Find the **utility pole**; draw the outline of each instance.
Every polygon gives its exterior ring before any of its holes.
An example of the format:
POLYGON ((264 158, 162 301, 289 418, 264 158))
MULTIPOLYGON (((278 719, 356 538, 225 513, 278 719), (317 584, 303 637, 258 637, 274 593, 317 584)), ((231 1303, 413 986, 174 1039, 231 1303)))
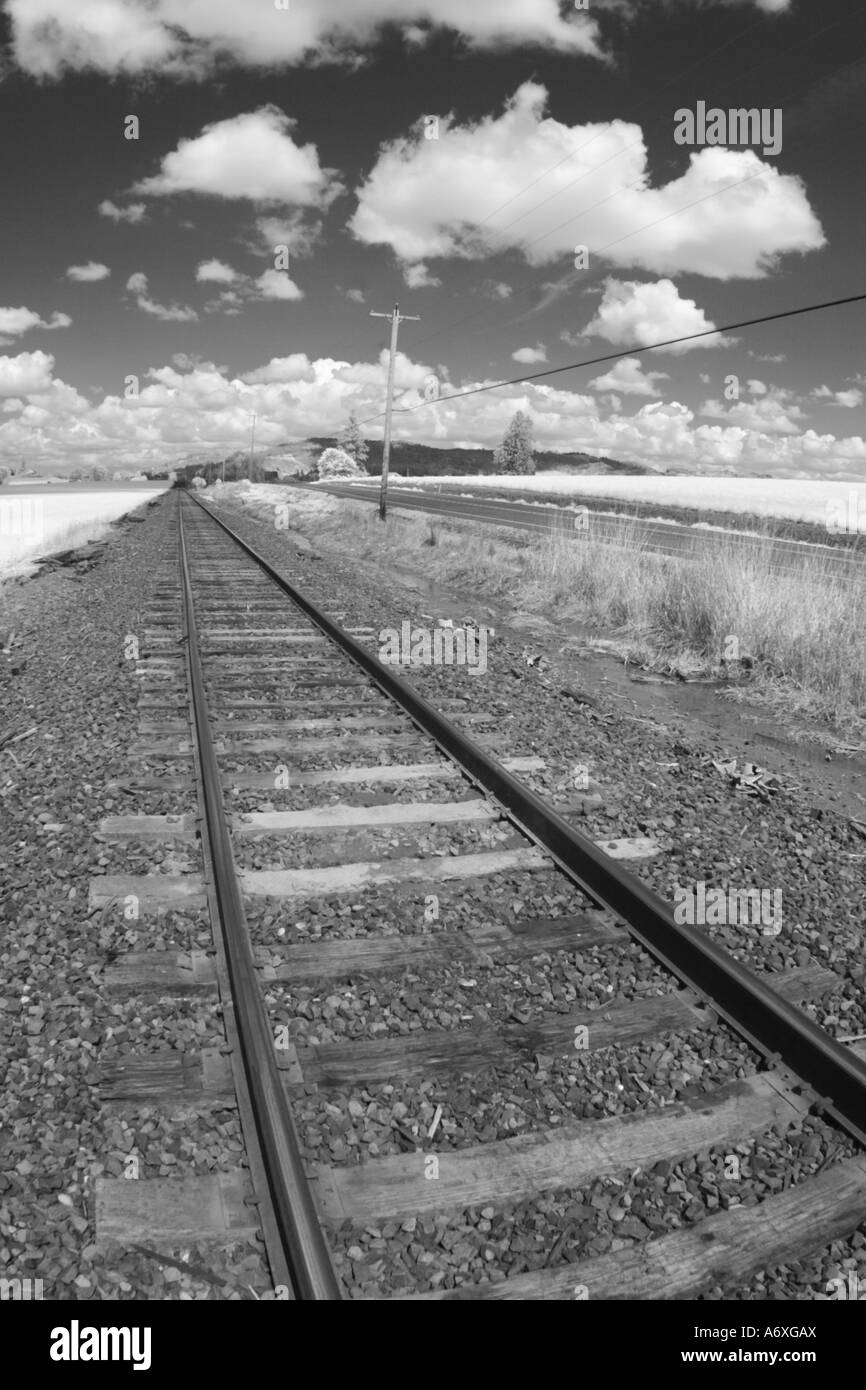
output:
POLYGON ((253 474, 254 443, 255 437, 256 413, 253 413, 251 431, 250 457, 249 468, 250 481, 254 481, 252 474, 253 474))
POLYGON ((391 318, 391 333, 386 408, 381 485, 379 507, 379 519, 384 521, 386 517, 387 499, 387 487, 391 440, 391 428, 393 397, 393 386, 398 330, 400 322, 407 320, 420 321, 420 316, 400 315, 399 304, 395 303, 393 312, 388 314, 371 311, 369 316, 391 318))

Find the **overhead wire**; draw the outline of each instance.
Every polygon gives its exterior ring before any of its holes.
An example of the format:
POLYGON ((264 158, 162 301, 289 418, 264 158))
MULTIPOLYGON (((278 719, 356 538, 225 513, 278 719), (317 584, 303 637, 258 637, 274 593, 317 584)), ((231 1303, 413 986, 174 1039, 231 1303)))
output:
MULTIPOLYGON (((720 335, 737 327, 747 327, 752 325, 798 314, 812 312, 819 308, 852 302, 848 299, 830 301, 825 305, 817 305, 766 316, 760 319, 746 321, 741 325, 730 325, 712 329, 684 338, 606 355, 581 363, 506 381, 493 386, 478 387, 445 396, 440 395, 407 408, 394 407, 395 413, 410 413, 425 406, 507 385, 516 384, 561 371, 572 370, 582 365, 592 365, 636 353, 687 341, 694 337, 702 337, 720 335)), ((770 175, 773 171, 763 168, 755 173, 713 191, 622 236, 594 249, 597 255, 692 208, 730 190, 770 175)), ((557 190, 502 227, 493 229, 495 235, 507 230, 551 201, 643 141, 642 137, 632 142, 599 164, 581 174, 570 183, 557 190)), ((599 131, 581 146, 567 154, 550 166, 527 185, 497 207, 476 225, 481 226, 562 165, 575 157, 602 135, 605 131, 599 131)), ((639 179, 607 196, 546 231, 523 246, 524 251, 542 241, 610 201, 621 193, 630 191, 641 186, 645 180, 642 174, 639 179)), ((763 21, 757 20, 741 33, 733 37, 689 66, 680 73, 673 76, 638 104, 638 109, 682 77, 746 36, 763 21)), ((490 304, 482 306, 457 320, 415 340, 415 348, 462 325, 470 319, 491 310, 495 305, 490 304)), ((850 12, 841 18, 810 32, 807 36, 788 46, 781 52, 787 52, 848 21, 852 17, 850 12)), ((357 422, 363 425, 381 420, 386 412, 382 411, 357 422)), ((764 65, 760 61, 740 75, 745 75, 764 65)), ((529 282, 522 288, 529 289, 529 282)), ((406 394, 416 388, 409 388, 406 394)))
POLYGON ((866 301, 866 292, 777 312, 649 344, 639 344, 618 351, 473 388, 428 400, 421 401, 410 407, 396 409, 394 413, 411 413, 422 408, 510 386, 518 385, 578 369, 598 365, 624 357, 670 347, 699 339, 728 333, 763 324, 858 302, 866 301))
MULTIPOLYGON (((712 57, 718 56, 721 51, 735 43, 739 42, 749 34, 752 30, 760 25, 763 22, 759 20, 754 23, 746 30, 724 43, 710 53, 705 55, 695 63, 690 65, 681 73, 677 74, 669 79, 641 102, 632 110, 639 110, 666 88, 683 77, 712 57)), ((444 325, 438 329, 434 329, 431 333, 425 334, 415 340, 414 345, 417 348, 432 340, 461 326, 472 319, 477 317, 482 314, 489 313, 498 306, 494 303, 480 305, 475 309, 448 324, 444 325)), ((810 30, 809 34, 782 49, 774 50, 774 62, 778 61, 779 57, 801 46, 805 43, 814 41, 815 38, 849 21, 860 9, 859 4, 855 4, 850 12, 839 19, 833 21, 816 29, 810 30)), ((540 178, 544 177, 569 159, 580 153, 589 144, 605 132, 599 132, 598 136, 592 137, 592 140, 587 142, 549 168, 540 178)), ((749 68, 742 71, 737 75, 741 78, 765 66, 766 59, 754 64, 749 68)), ((524 292, 530 293, 535 287, 535 282, 525 281, 522 285, 518 287, 517 294, 524 292)), ((634 183, 626 186, 622 189, 615 192, 623 192, 630 191, 639 186, 642 180, 638 180, 634 183)), ((514 221, 522 220, 522 216, 527 216, 538 207, 543 206, 550 198, 544 200, 519 218, 514 221)), ((507 206, 508 203, 520 197, 525 190, 521 190, 505 203, 502 207, 507 206)), ((607 163, 612 162, 608 159, 587 172, 591 173, 603 167, 607 163)), ((495 233, 501 230, 505 230, 514 224, 513 222, 508 224, 503 228, 497 229, 493 229, 495 233)), ((594 210, 595 206, 602 205, 599 203, 588 209, 584 209, 584 213, 594 210)), ((528 245, 534 245, 537 241, 545 239, 543 235, 528 245)), ((627 145, 623 150, 617 153, 624 153, 627 149, 632 148, 632 145, 627 145)), ((560 224, 559 228, 553 230, 558 230, 568 222, 560 224)), ((538 178, 532 182, 538 182, 538 178)), ((640 143, 635 140, 634 144, 640 143)), ((603 201, 609 201, 609 199, 601 200, 603 201)), ((529 187, 534 186, 531 183, 529 187)), ((579 178, 576 182, 580 182, 579 178)), ((548 235, 553 233, 545 233, 548 235)))
MULTIPOLYGON (((642 231, 646 231, 680 213, 688 210, 693 207, 735 187, 748 183, 771 172, 762 170, 741 180, 735 182, 700 198, 689 204, 685 205, 681 208, 639 228, 607 243, 603 246, 595 248, 595 254, 598 255, 616 245, 617 245, 642 231)), ((559 224, 528 243, 523 247, 524 251, 558 231, 564 227, 593 211, 597 208, 610 201, 620 193, 630 191, 639 187, 643 182, 643 176, 637 180, 621 189, 616 190, 605 198, 576 214, 572 217, 559 224)), ((415 340, 413 345, 415 349, 419 348, 428 342, 463 325, 463 324, 480 315, 489 312, 496 307, 494 304, 486 304, 480 306, 469 313, 454 321, 450 324, 445 325, 438 329, 415 340)), ((503 231, 514 225, 514 223, 529 215, 539 207, 543 206, 554 198, 558 192, 563 192, 592 173, 603 167, 613 159, 624 153, 634 145, 640 143, 640 141, 635 141, 603 162, 586 173, 580 176, 564 189, 558 191, 541 202, 503 227, 495 230, 503 231)), ((796 41, 780 52, 787 52, 800 46, 807 41, 811 41, 816 37, 845 23, 852 17, 853 10, 841 18, 833 21, 826 25, 821 26, 819 29, 813 30, 804 38, 796 41)), ((693 67, 699 66, 711 56, 715 56, 725 48, 730 46, 732 43, 737 42, 761 22, 756 20, 756 23, 750 26, 748 30, 723 44, 711 54, 705 55, 695 64, 690 65, 683 73, 691 71, 693 67)), ((589 144, 599 136, 593 136, 591 140, 587 142, 577 150, 571 152, 553 165, 541 175, 538 176, 528 187, 532 186, 569 159, 580 153, 589 144)), ((490 215, 482 220, 487 221, 491 215, 495 215, 495 211, 498 211, 521 196, 525 189, 515 194, 490 215)), ((654 96, 685 74, 679 74, 671 78, 652 94, 654 96)), ((385 412, 383 411, 377 415, 368 417, 358 423, 370 423, 382 418, 385 412)), ((527 281, 520 289, 530 293, 534 287, 534 282, 527 281)), ((742 75, 746 75, 764 65, 760 62, 747 69, 742 75)), ((413 388, 409 388, 403 395, 404 398, 413 388)), ((646 98, 640 105, 644 104, 651 98, 646 98)))
MULTIPOLYGON (((729 47, 747 38, 764 20, 758 19, 737 34, 688 65, 680 72, 673 75, 647 95, 633 107, 631 111, 639 111, 674 83, 715 57, 729 47)), ((580 154, 604 134, 605 130, 599 130, 589 139, 575 149, 568 152, 519 190, 483 217, 476 225, 482 227, 492 218, 533 188, 551 173, 580 154)), ((573 185, 571 184, 551 195, 504 227, 493 229, 495 234, 507 229, 573 185)), ((633 147, 629 145, 576 179, 575 184, 633 147)), ((449 330, 447 325, 418 340, 420 344, 449 330)), ((479 313, 491 310, 492 305, 483 305, 475 312, 479 313)), ((465 319, 456 320, 452 327, 460 326, 465 319)), ((632 143, 638 145, 639 140, 632 143)))

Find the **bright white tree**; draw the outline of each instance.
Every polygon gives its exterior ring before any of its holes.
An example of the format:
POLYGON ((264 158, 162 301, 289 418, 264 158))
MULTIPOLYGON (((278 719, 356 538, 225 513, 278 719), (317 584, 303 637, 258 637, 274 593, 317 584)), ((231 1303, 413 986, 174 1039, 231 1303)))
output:
POLYGON ((347 423, 341 431, 337 441, 339 448, 352 457, 362 469, 367 459, 369 451, 368 445, 363 435, 355 413, 351 412, 347 423))
POLYGON ((317 466, 319 479, 327 479, 349 477, 365 477, 364 469, 360 468, 353 457, 343 449, 335 448, 327 448, 319 457, 317 466))
POLYGON ((496 472, 519 474, 535 474, 535 463, 533 453, 532 428, 531 419, 521 411, 517 411, 512 419, 498 448, 494 452, 494 468, 496 472))

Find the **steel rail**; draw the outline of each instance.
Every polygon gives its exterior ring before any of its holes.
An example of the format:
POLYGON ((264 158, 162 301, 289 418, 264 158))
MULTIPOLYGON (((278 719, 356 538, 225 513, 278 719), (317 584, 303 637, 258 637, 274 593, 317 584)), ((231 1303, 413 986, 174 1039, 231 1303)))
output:
POLYGON ((285 1094, 262 1001, 243 903, 234 863, 229 829, 224 807, 219 769, 210 726, 183 523, 183 506, 178 507, 186 647, 196 734, 199 748, 206 832, 209 838, 219 916, 230 980, 245 1077, 250 1096, 258 1138, 268 1177, 268 1192, 291 1276, 293 1296, 299 1300, 341 1300, 341 1295, 305 1170, 297 1135, 285 1094))
POLYGON ((477 746, 400 677, 323 613, 193 494, 188 494, 325 634, 352 659, 479 786, 499 801, 514 822, 556 861, 573 882, 623 920, 632 934, 773 1064, 787 1068, 811 1088, 816 1103, 847 1129, 860 1143, 866 1145, 866 1062, 830 1037, 802 1011, 787 1001, 707 936, 677 923, 669 905, 632 873, 607 856, 592 840, 570 826, 556 811, 477 746))

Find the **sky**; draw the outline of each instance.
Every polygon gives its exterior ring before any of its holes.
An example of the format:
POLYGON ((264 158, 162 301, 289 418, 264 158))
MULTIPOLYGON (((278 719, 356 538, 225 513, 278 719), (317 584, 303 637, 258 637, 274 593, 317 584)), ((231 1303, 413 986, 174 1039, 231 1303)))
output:
POLYGON ((645 353, 629 349, 866 291, 863 259, 866 111, 866 16, 856 0, 278 0, 0 0, 0 464, 62 472, 95 464, 130 471, 247 448, 254 414, 257 447, 339 431, 353 410, 371 438, 382 436, 390 323, 370 312, 412 315, 400 324, 393 437, 431 444, 494 447, 517 408, 530 413, 538 447, 601 454, 666 470, 860 481, 866 476, 866 303, 857 303, 645 353), (445 396, 617 352, 619 359, 448 400, 445 396))

